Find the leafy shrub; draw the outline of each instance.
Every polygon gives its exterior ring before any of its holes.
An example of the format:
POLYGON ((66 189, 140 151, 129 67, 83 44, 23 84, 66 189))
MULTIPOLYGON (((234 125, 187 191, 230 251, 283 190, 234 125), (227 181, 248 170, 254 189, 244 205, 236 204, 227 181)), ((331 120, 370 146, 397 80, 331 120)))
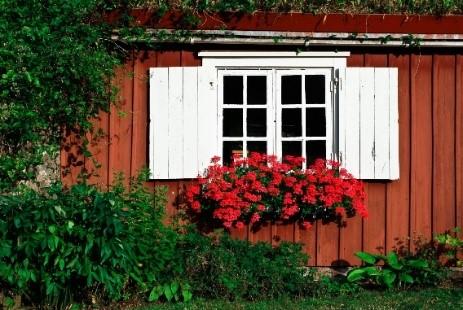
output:
POLYGON ((389 252, 386 256, 378 254, 372 254, 364 252, 357 252, 356 256, 364 262, 365 266, 354 268, 348 274, 347 279, 351 282, 359 282, 377 285, 388 288, 396 287, 403 288, 409 287, 415 285, 427 286, 436 284, 441 280, 443 275, 434 263, 422 258, 414 256, 409 256, 401 257, 395 252, 389 252))
POLYGON ((194 213, 202 220, 209 222, 214 221, 227 228, 233 227, 242 228, 245 222, 255 224, 267 219, 298 220, 304 228, 310 227, 312 222, 318 219, 325 221, 341 221, 346 216, 350 217, 358 213, 363 217, 367 217, 367 211, 364 203, 365 193, 361 182, 352 177, 344 168, 340 168, 338 163, 331 161, 317 160, 305 170, 301 169, 304 158, 288 156, 281 162, 277 161, 276 157, 252 152, 249 158, 235 159, 230 167, 219 165, 217 157, 213 159, 203 178, 199 178, 199 184, 190 185, 186 194, 190 209, 194 213))
POLYGON ((218 239, 203 236, 193 231, 185 235, 179 246, 179 250, 182 254, 185 268, 184 274, 186 282, 190 284, 194 295, 206 298, 247 299, 252 300, 278 297, 283 296, 302 296, 310 294, 312 290, 313 280, 312 273, 304 267, 308 258, 301 250, 301 245, 297 244, 283 243, 278 247, 274 248, 268 243, 262 243, 252 244, 246 241, 232 239, 226 234, 218 239))
POLYGON ((84 183, 74 185, 68 190, 56 183, 47 193, 39 193, 29 189, 24 189, 19 193, 0 196, 0 281, 2 287, 15 294, 22 294, 32 304, 65 305, 73 300, 86 300, 91 297, 96 298, 120 299, 133 285, 142 292, 162 277, 162 273, 175 253, 175 242, 166 239, 176 235, 163 226, 161 221, 163 212, 163 194, 160 190, 154 195, 142 187, 141 178, 132 182, 131 188, 127 193, 120 184, 106 192, 99 191, 96 187, 84 183))
POLYGON ((463 239, 460 237, 461 229, 457 227, 451 231, 447 231, 443 233, 436 235, 434 239, 435 241, 435 251, 438 258, 443 257, 446 261, 446 265, 451 266, 455 266, 462 267, 463 265, 462 254, 463 256, 463 239))

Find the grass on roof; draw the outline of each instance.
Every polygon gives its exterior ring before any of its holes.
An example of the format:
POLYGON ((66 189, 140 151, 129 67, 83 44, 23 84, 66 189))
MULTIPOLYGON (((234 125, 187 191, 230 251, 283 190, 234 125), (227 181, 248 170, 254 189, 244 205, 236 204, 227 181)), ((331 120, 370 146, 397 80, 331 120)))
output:
POLYGON ((191 12, 213 12, 236 11, 249 13, 257 11, 290 12, 331 13, 367 13, 390 14, 396 13, 407 14, 439 15, 456 14, 463 14, 463 0, 128 0, 130 8, 137 7, 154 9, 163 12, 175 9, 176 10, 191 12))

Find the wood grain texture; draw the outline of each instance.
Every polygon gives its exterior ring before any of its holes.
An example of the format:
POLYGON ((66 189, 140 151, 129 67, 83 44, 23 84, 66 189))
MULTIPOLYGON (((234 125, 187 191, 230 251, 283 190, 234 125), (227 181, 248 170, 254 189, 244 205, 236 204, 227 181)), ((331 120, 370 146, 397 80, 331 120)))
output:
MULTIPOLYGON (((360 260, 354 255, 355 252, 363 249, 363 226, 362 219, 358 216, 353 218, 347 219, 344 225, 340 230, 340 242, 339 259, 345 261, 345 264, 359 264, 360 260)), ((364 65, 365 58, 364 54, 354 53, 347 60, 347 67, 360 67, 364 65)))
POLYGON ((451 55, 434 55, 433 60, 433 166, 433 230, 437 232, 442 232, 455 225, 455 56, 451 55))
POLYGON ((463 91, 463 54, 458 54, 456 60, 456 99, 455 128, 455 155, 456 191, 456 227, 463 227, 463 91))
MULTIPOLYGON (((386 188, 387 193, 386 220, 386 249, 390 250, 409 235, 410 195, 410 127, 410 55, 400 55, 390 54, 388 57, 388 63, 389 67, 398 67, 398 87, 399 91, 398 96, 399 100, 398 104, 399 108, 399 148, 400 178, 401 179, 387 183, 386 188)), ((408 250, 409 244, 406 240, 404 245, 408 250)))
POLYGON ((432 55, 421 55, 411 54, 410 76, 411 94, 411 131, 410 135, 411 149, 411 155, 410 164, 411 168, 410 181, 410 236, 422 236, 426 238, 431 238, 432 226, 432 167, 433 163, 432 114, 432 55))

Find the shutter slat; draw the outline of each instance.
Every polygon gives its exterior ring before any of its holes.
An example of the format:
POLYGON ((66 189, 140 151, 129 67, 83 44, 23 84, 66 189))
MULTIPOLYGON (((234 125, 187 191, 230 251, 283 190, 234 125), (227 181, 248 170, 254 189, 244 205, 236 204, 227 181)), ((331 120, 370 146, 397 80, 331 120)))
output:
POLYGON ((390 97, 389 95, 390 103, 390 111, 389 115, 390 119, 390 135, 389 139, 390 151, 389 156, 390 154, 390 174, 389 179, 394 180, 400 179, 399 178, 400 171, 399 166, 399 122, 398 99, 398 68, 390 68, 389 73, 390 97))
POLYGON ((217 74, 215 68, 203 67, 199 67, 198 70, 198 165, 199 173, 202 174, 209 165, 212 157, 218 154, 218 135, 217 130, 218 126, 217 99, 217 74))
POLYGON ((398 110, 398 76, 396 68, 346 68, 344 73, 345 79, 345 88, 340 93, 340 124, 339 141, 342 163, 344 167, 356 177, 362 179, 388 179, 393 180, 399 178, 398 110))
POLYGON ((360 146, 360 178, 365 179, 374 179, 374 149, 375 127, 374 119, 375 115, 374 110, 374 68, 362 68, 360 71, 360 146))
POLYGON ((198 67, 185 67, 183 76, 184 80, 184 99, 183 120, 184 124, 183 147, 183 174, 185 178, 195 178, 198 174, 198 150, 197 152, 198 144, 198 88, 198 67))
POLYGON ((360 71, 353 69, 345 71, 345 82, 344 89, 345 95, 344 97, 345 101, 340 103, 340 120, 342 117, 342 127, 344 131, 340 133, 340 137, 344 142, 344 147, 340 150, 344 150, 340 158, 344 166, 350 173, 356 177, 360 177, 360 118, 360 71))
POLYGON ((179 67, 173 67, 169 69, 169 104, 168 102, 169 107, 168 122, 169 126, 168 139, 168 165, 169 169, 168 178, 171 179, 183 178, 183 136, 184 132, 183 127, 183 68, 179 67))
POLYGON ((152 178, 158 179, 163 178, 168 178, 168 118, 169 114, 168 107, 168 68, 150 68, 150 143, 149 147, 150 167, 152 178))
POLYGON ((374 179, 388 179, 390 172, 389 166, 390 158, 389 150, 390 140, 389 142, 390 130, 389 125, 390 119, 389 115, 390 107, 390 101, 389 68, 375 68, 375 74, 374 78, 375 88, 375 99, 374 103, 375 113, 375 121, 374 125, 375 127, 374 160, 374 179))

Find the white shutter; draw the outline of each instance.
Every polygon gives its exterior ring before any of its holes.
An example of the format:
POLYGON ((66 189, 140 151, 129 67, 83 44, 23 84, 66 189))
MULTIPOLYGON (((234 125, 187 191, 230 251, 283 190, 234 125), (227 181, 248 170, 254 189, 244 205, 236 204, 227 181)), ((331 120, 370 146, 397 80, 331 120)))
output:
POLYGON ((339 145, 340 159, 343 165, 347 169, 356 177, 362 179, 385 179, 394 180, 399 178, 399 165, 398 114, 398 68, 347 68, 341 72, 342 87, 340 91, 339 114, 339 145))
POLYGON ((216 82, 210 70, 207 71, 200 67, 171 67, 167 68, 150 68, 150 116, 149 165, 153 179, 173 179, 194 178, 206 168, 212 156, 217 154, 217 119, 216 82))

